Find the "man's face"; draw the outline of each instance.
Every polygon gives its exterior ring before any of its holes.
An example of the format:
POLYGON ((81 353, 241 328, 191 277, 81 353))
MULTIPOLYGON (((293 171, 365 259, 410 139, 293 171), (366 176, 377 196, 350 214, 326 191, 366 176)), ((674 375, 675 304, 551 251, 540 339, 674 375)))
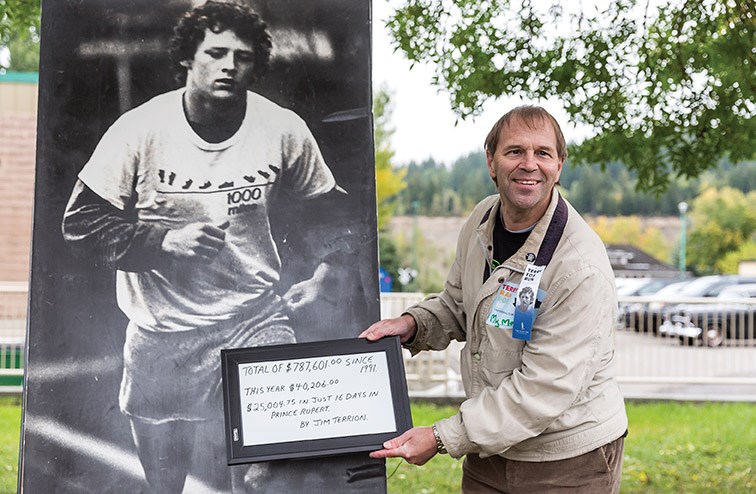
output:
POLYGON ((536 222, 545 212, 549 204, 551 191, 559 179, 563 162, 557 155, 555 130, 547 121, 538 122, 534 129, 515 118, 501 129, 497 146, 493 153, 487 152, 487 159, 490 176, 495 180, 502 201, 504 218, 507 227, 511 229, 525 228, 536 222))
POLYGON ((204 39, 199 45, 193 59, 181 62, 187 69, 187 92, 190 97, 198 96, 202 99, 210 101, 234 100, 243 96, 252 80, 253 76, 254 58, 253 46, 249 43, 238 38, 234 32, 229 30, 215 33, 206 28, 204 39))
POLYGON ((525 290, 518 296, 519 307, 521 311, 526 311, 529 307, 533 300, 533 295, 532 291, 525 290))

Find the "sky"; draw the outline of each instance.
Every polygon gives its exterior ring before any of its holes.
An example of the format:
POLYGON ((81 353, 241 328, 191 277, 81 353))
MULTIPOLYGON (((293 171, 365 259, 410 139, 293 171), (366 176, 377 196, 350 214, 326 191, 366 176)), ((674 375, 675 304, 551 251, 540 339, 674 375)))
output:
MULTIPOLYGON (((392 94, 392 125, 395 130, 392 140, 395 165, 404 165, 412 161, 421 162, 430 157, 438 162, 450 165, 459 157, 474 151, 482 151, 485 136, 499 117, 513 107, 525 102, 517 98, 507 97, 491 100, 484 104, 482 113, 477 118, 457 122, 457 118, 451 108, 449 96, 430 83, 434 72, 432 65, 416 64, 410 69, 411 64, 402 53, 393 51, 385 22, 392 10, 388 0, 373 0, 373 91, 385 86, 392 94)), ((563 106, 556 99, 543 102, 533 102, 545 107, 557 119, 568 141, 580 140, 590 133, 586 128, 578 129, 571 125, 563 106)))
MULTIPOLYGON (((526 102, 512 97, 503 97, 486 102, 480 115, 463 120, 457 118, 451 109, 450 97, 431 84, 434 69, 431 65, 418 63, 411 68, 411 64, 401 52, 394 52, 385 23, 392 10, 390 5, 398 0, 372 0, 373 10, 373 86, 375 91, 381 88, 387 88, 392 95, 393 110, 391 123, 395 131, 393 135, 394 165, 404 165, 412 161, 421 162, 430 157, 438 162, 450 165, 459 157, 475 151, 482 151, 485 136, 499 117, 514 106, 526 102)), ((585 128, 577 129, 570 125, 567 115, 559 101, 551 100, 544 102, 536 102, 552 113, 560 124, 568 141, 580 140, 590 133, 585 128)), ((0 62, 8 54, 0 52, 0 62)))

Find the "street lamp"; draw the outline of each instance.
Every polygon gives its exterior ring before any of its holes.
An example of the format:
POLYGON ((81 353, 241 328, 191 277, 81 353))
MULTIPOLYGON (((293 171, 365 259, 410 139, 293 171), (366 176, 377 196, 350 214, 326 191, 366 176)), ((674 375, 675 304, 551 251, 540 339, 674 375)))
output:
POLYGON ((417 255, 419 236, 419 222, 418 217, 419 201, 411 201, 411 208, 413 219, 412 253, 412 266, 411 289, 416 292, 417 290, 418 260, 417 255))
POLYGON ((686 270, 686 214, 688 209, 688 205, 685 201, 678 203, 678 208, 680 215, 680 240, 679 263, 680 278, 684 278, 686 270))

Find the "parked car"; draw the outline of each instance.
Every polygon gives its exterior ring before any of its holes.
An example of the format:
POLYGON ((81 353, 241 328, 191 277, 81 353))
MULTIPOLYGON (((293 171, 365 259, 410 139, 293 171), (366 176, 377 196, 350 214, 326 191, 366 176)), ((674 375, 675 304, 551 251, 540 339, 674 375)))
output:
POLYGON ((653 295, 661 289, 670 284, 681 281, 679 278, 656 278, 649 277, 645 278, 623 278, 617 279, 617 290, 618 296, 644 296, 653 295))
POLYGON ((631 329, 637 332, 655 332, 657 328, 663 320, 663 304, 655 301, 658 300, 666 300, 678 296, 681 289, 692 281, 690 280, 678 281, 667 284, 657 289, 655 292, 639 294, 637 293, 627 293, 627 289, 622 291, 618 288, 618 297, 651 297, 653 301, 646 300, 642 301, 620 302, 618 313, 619 326, 622 328, 631 329))
POLYGON ((663 322, 670 307, 678 305, 677 299, 705 297, 716 297, 725 287, 739 284, 756 283, 756 277, 746 277, 735 275, 711 275, 697 278, 682 282, 672 283, 664 287, 651 296, 653 300, 649 302, 636 303, 627 309, 624 314, 625 327, 633 329, 637 332, 657 334, 659 328, 663 322))
POLYGON ((723 288, 716 297, 717 302, 710 304, 680 304, 671 309, 659 328, 659 332, 666 335, 679 337, 681 342, 694 343, 698 341, 709 347, 719 347, 727 339, 749 340, 752 344, 756 339, 754 324, 756 317, 756 283, 735 285, 723 288), (747 299, 751 303, 744 303, 747 299))

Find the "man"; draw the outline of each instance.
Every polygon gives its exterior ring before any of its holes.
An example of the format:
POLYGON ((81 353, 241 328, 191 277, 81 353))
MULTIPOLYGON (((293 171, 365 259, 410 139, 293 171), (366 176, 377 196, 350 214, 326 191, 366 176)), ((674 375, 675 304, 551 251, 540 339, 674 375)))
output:
POLYGON ((430 427, 416 427, 384 444, 384 449, 370 454, 375 458, 402 457, 421 466, 437 453, 448 453, 456 458, 464 457, 462 491, 466 493, 607 493, 619 490, 624 436, 628 427, 623 401, 614 377, 614 321, 617 303, 612 271, 602 242, 555 189, 567 154, 564 137, 555 119, 539 106, 521 106, 504 115, 491 130, 485 144, 489 173, 499 192, 478 204, 460 232, 456 258, 442 292, 407 310, 402 316, 373 324, 360 335, 371 340, 394 334, 413 352, 444 349, 452 339, 467 341, 461 356, 462 379, 467 397, 457 415, 440 421, 430 427), (530 291, 537 296, 529 302, 536 319, 518 321, 517 290, 530 291))
POLYGON ((316 268, 311 278, 293 285, 285 294, 278 294, 281 264, 268 219, 276 198, 303 201, 339 190, 308 127, 298 116, 247 89, 268 67, 272 43, 265 23, 247 7, 212 1, 189 12, 178 24, 170 48, 185 79, 184 87, 158 96, 121 116, 107 131, 81 172, 64 215, 63 232, 68 243, 98 262, 117 267, 117 303, 129 319, 124 354, 124 369, 119 398, 120 410, 129 417, 138 454, 151 490, 161 493, 181 493, 196 449, 214 456, 210 469, 220 489, 227 482, 220 382, 220 349, 295 342, 289 316, 313 300, 324 282, 333 274, 327 259, 316 268))

